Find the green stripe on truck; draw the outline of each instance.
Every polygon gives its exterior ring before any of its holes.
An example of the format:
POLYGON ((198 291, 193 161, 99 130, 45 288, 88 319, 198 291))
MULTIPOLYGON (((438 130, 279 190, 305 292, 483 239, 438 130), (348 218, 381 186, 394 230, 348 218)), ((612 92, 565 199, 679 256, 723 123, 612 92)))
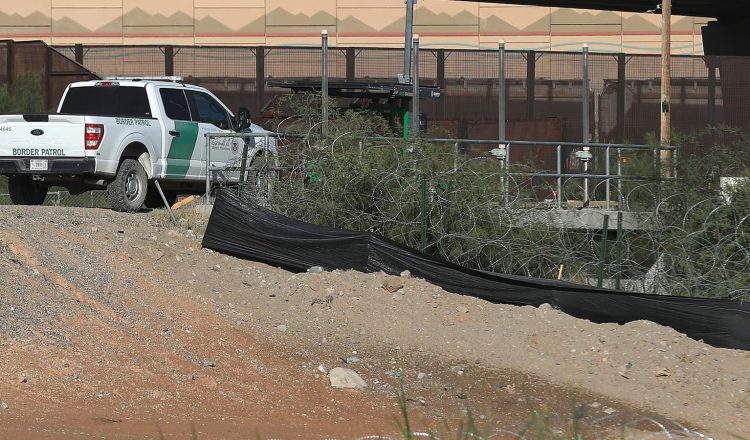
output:
POLYGON ((184 178, 189 170, 193 154, 196 146, 199 129, 197 122, 175 121, 175 130, 179 132, 180 136, 171 138, 172 140, 167 157, 167 162, 166 177, 184 178))

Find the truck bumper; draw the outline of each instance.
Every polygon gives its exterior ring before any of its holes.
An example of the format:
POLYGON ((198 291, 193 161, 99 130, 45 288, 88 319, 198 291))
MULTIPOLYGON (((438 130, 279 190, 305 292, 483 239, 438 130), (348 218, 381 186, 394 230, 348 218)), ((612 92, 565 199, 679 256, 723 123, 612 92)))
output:
POLYGON ((33 159, 45 159, 49 162, 47 170, 30 170, 29 162, 31 158, 18 158, 0 157, 0 174, 5 175, 23 174, 34 175, 75 175, 94 174, 96 166, 96 159, 92 157, 90 158, 60 158, 42 157, 33 159))

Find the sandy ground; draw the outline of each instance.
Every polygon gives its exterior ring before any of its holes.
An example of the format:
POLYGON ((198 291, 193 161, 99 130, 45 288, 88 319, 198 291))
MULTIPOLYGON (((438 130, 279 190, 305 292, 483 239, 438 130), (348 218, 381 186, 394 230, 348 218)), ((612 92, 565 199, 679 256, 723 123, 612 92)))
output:
POLYGON ((540 308, 503 306, 452 294, 421 280, 352 272, 292 273, 257 262, 243 261, 201 248, 199 232, 168 223, 162 213, 123 214, 93 209, 0 206, 0 438, 51 439, 222 438, 351 439, 374 434, 398 436, 400 386, 405 390, 408 411, 416 428, 454 438, 468 407, 481 432, 493 438, 517 438, 502 432, 523 433, 535 407, 552 431, 563 433, 576 413, 591 438, 619 438, 620 426, 626 425, 633 438, 665 438, 655 421, 675 432, 682 426, 714 438, 750 435, 750 352, 717 349, 650 322, 635 322, 627 325, 595 324, 567 316, 544 305, 540 308), (350 367, 368 383, 363 391, 331 388, 325 372, 332 367, 350 367), (383 284, 404 284, 396 293, 384 289, 383 284))

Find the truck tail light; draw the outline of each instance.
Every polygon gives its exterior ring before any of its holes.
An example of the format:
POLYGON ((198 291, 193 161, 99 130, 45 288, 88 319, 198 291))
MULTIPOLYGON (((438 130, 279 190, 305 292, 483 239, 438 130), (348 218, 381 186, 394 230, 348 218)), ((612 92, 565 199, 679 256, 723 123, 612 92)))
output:
POLYGON ((102 139, 104 135, 104 124, 85 124, 85 150, 94 150, 98 149, 101 143, 102 139))

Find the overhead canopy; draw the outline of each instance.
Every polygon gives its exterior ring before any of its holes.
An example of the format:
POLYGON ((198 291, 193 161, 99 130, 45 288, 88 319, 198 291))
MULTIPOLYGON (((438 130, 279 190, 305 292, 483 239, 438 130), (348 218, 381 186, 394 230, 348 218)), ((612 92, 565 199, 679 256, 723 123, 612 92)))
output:
MULTIPOLYGON (((646 12, 654 10, 661 4, 661 0, 482 0, 483 3, 511 4, 571 8, 634 12, 646 12)), ((672 14, 677 15, 717 18, 725 19, 731 21, 739 21, 750 16, 750 1, 744 0, 672 0, 672 14)), ((471 1, 476 3, 476 0, 458 0, 462 1, 471 1)))

